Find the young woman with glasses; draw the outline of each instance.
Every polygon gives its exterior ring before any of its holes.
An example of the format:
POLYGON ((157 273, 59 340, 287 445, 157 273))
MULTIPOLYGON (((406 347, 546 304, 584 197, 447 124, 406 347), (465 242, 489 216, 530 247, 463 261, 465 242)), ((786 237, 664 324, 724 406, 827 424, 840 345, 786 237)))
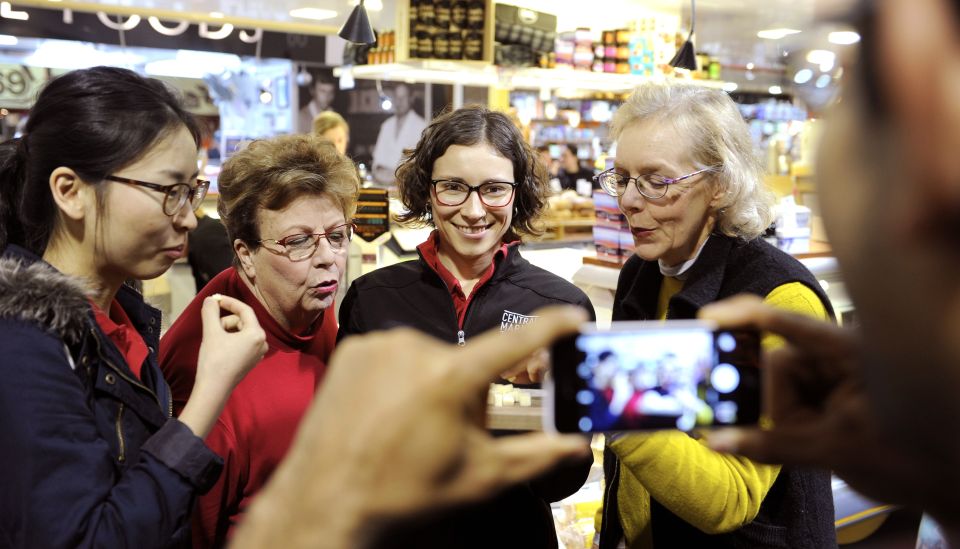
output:
MULTIPOLYGON (((688 84, 662 85, 650 84, 638 88, 613 117, 611 135, 618 145, 614 168, 595 176, 602 188, 617 198, 634 237, 635 253, 622 268, 613 305, 613 320, 651 320, 695 318, 700 307, 737 293, 753 293, 773 306, 824 319, 833 315, 828 298, 811 273, 794 258, 758 238, 772 221, 773 198, 762 182, 762 172, 747 127, 733 101, 724 92, 688 84)), ((827 547, 835 544, 830 473, 756 463, 741 457, 714 452, 681 430, 608 436, 604 458, 606 489, 604 507, 597 524, 600 548, 615 547, 623 540, 628 547, 731 547, 742 546, 827 547)), ((765 349, 781 344, 776 340, 764 338, 765 349)))
POLYGON ((197 224, 193 211, 203 198, 207 183, 197 179, 198 128, 164 84, 123 69, 99 67, 68 73, 51 81, 39 94, 22 137, 0 145, 0 373, 0 439, 4 440, 0 471, 0 545, 16 547, 167 547, 189 540, 188 518, 193 499, 215 481, 223 463, 203 441, 235 385, 265 351, 264 336, 250 308, 234 299, 219 295, 203 301, 202 350, 194 359, 198 377, 187 407, 174 420, 170 392, 156 363, 161 315, 123 281, 156 278, 185 254, 186 233, 197 224), (221 308, 232 314, 221 319, 221 308))
POLYGON ((287 451, 297 427, 323 377, 335 341, 337 326, 334 301, 344 270, 353 228, 349 221, 354 213, 359 184, 356 168, 330 141, 315 135, 298 134, 254 142, 227 160, 220 174, 218 209, 236 253, 234 265, 211 279, 165 335, 161 343, 160 365, 172 388, 174 406, 177 411, 189 403, 200 339, 201 304, 206 296, 216 294, 231 296, 250 306, 267 335, 268 352, 235 390, 206 442, 225 460, 224 474, 209 492, 200 498, 194 516, 193 538, 195 547, 223 546, 254 496, 267 481, 287 451))
MULTIPOLYGON (((348 291, 341 309, 340 337, 406 325, 451 343, 470 346, 471 338, 489 329, 514 330, 536 320, 533 311, 548 304, 575 304, 594 314, 586 295, 570 283, 527 262, 518 252, 520 234, 536 234, 535 222, 543 208, 547 184, 545 169, 508 116, 480 107, 467 107, 441 115, 429 124, 416 148, 409 152, 397 171, 398 189, 407 212, 400 216, 401 221, 435 226, 427 241, 418 246, 419 259, 379 269, 356 280, 348 291)), ((567 467, 540 481, 516 486, 492 500, 422 524, 408 526, 394 538, 398 547, 556 547, 557 542, 548 503, 568 496, 584 483, 590 464, 586 461, 567 467), (508 536, 503 538, 491 524, 521 524, 508 536)), ((526 370, 519 376, 529 382, 526 370)))

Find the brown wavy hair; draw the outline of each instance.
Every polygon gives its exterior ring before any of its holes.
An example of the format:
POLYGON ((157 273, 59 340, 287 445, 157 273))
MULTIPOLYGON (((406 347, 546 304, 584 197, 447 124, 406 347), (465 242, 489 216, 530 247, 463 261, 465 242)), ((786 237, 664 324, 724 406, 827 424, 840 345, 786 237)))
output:
POLYGON ((218 210, 231 242, 239 238, 253 250, 259 246, 259 212, 264 209, 281 210, 300 197, 323 195, 332 199, 342 210, 346 219, 350 220, 355 211, 359 187, 359 177, 354 163, 338 153, 330 141, 311 134, 296 134, 255 141, 231 157, 224 165, 218 180, 219 193, 218 210))
POLYGON ((548 187, 547 169, 537 160, 537 154, 525 140, 519 130, 507 115, 478 105, 474 105, 448 112, 435 118, 424 131, 415 149, 405 151, 404 157, 396 172, 400 198, 408 212, 396 216, 400 222, 417 226, 434 225, 430 205, 432 172, 434 163, 452 145, 471 146, 483 143, 488 144, 501 155, 512 162, 516 187, 512 223, 504 237, 509 240, 517 239, 521 234, 537 235, 543 232, 536 224, 545 206, 545 199, 548 187))

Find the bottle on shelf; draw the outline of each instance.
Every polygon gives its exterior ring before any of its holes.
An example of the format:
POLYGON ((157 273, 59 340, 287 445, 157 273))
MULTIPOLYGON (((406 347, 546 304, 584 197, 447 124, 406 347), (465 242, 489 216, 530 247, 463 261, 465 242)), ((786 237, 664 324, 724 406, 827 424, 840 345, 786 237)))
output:
POLYGON ((434 35, 433 46, 434 57, 438 59, 450 59, 450 44, 449 33, 442 30, 434 35))
POLYGON ((464 46, 463 45, 464 58, 470 60, 481 60, 483 56, 483 35, 481 31, 475 30, 471 30, 465 35, 464 46))
POLYGON ((466 28, 467 24, 467 16, 468 4, 467 0, 453 0, 451 7, 451 26, 456 28, 458 30, 462 30, 466 28))
POLYGON ((475 30, 481 30, 484 28, 485 10, 484 0, 469 0, 467 7, 467 28, 475 30))
POLYGON ((462 31, 456 30, 458 31, 451 31, 448 36, 449 40, 449 58, 457 60, 464 58, 464 43, 462 31))
POLYGON ((435 0, 434 4, 435 20, 435 25, 438 30, 445 31, 449 29, 451 21, 451 0, 435 0))

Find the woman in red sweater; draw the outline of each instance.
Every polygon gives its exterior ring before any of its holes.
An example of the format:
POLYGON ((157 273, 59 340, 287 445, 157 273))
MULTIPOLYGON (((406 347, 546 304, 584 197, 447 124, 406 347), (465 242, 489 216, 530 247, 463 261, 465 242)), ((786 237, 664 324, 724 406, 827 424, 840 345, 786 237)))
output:
POLYGON ((223 476, 209 493, 199 498, 193 521, 194 547, 223 546, 253 496, 263 486, 286 453, 301 418, 312 399, 334 345, 337 328, 334 300, 345 265, 353 225, 348 222, 354 211, 359 182, 353 162, 339 154, 330 142, 311 135, 293 135, 255 142, 229 159, 220 173, 218 210, 237 254, 233 266, 212 279, 176 321, 161 342, 160 365, 171 386, 176 409, 183 406, 192 386, 200 338, 200 305, 206 295, 216 293, 236 297, 251 306, 266 333, 269 350, 233 394, 205 442, 225 460, 223 476))

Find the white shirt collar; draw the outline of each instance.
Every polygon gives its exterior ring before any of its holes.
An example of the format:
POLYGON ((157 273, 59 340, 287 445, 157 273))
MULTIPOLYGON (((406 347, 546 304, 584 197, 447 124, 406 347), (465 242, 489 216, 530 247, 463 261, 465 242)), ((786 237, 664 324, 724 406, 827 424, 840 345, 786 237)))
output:
POLYGON ((673 277, 682 280, 686 279, 687 273, 697 260, 705 245, 710 236, 708 236, 699 247, 692 258, 675 266, 667 266, 662 260, 658 260, 658 263, 661 274, 666 277, 673 277))

